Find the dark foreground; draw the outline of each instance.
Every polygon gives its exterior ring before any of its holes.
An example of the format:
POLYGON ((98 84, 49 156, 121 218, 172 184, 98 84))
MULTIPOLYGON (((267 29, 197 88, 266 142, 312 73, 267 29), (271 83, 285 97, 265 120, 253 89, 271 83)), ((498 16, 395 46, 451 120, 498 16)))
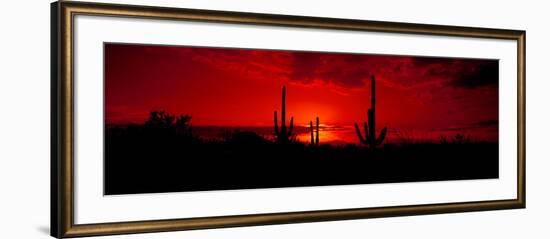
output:
POLYGON ((279 144, 266 140, 252 132, 234 132, 226 135, 223 140, 206 141, 184 134, 172 132, 148 131, 141 127, 107 129, 105 139, 105 195, 124 194, 194 191, 285 187, 340 185, 450 180, 498 178, 498 143, 478 143, 463 141, 456 142, 393 144, 386 144, 374 150, 357 145, 338 146, 322 145, 317 147, 298 143, 279 144))

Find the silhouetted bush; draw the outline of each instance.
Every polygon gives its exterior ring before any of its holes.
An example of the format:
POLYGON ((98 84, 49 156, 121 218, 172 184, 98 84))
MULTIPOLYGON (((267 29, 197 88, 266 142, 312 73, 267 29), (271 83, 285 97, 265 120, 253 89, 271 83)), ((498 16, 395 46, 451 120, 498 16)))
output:
POLYGON ((162 111, 153 111, 145 123, 141 125, 114 126, 106 127, 105 136, 105 194, 120 194, 212 190, 263 188, 357 184, 403 182, 493 178, 498 178, 498 143, 474 142, 464 135, 457 135, 445 143, 414 142, 400 143, 386 143, 374 150, 367 146, 355 144, 338 145, 322 144, 312 147, 307 143, 301 143, 292 138, 284 143, 280 143, 274 138, 266 139, 257 133, 249 131, 222 129, 222 137, 216 140, 204 139, 192 134, 191 116, 187 115, 176 116, 162 111))

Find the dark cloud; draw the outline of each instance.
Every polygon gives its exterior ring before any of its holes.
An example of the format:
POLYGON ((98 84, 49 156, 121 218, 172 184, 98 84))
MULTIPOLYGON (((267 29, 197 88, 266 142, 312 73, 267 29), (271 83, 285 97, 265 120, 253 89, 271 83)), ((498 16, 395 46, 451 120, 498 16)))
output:
POLYGON ((438 129, 440 130, 455 131, 459 131, 475 129, 482 128, 493 128, 498 127, 498 120, 482 120, 484 121, 480 121, 473 123, 458 127, 451 127, 443 129, 438 129))
POLYGON ((301 81, 305 83, 308 83, 315 80, 316 74, 316 70, 321 66, 321 62, 320 55, 313 54, 300 52, 298 52, 291 54, 292 64, 290 79, 297 81, 301 81))
POLYGON ((462 88, 471 89, 483 86, 493 85, 498 86, 499 69, 498 60, 492 60, 470 59, 448 58, 426 57, 416 57, 412 59, 415 67, 426 68, 427 76, 440 77, 447 79, 450 85, 455 87, 462 88))
POLYGON ((468 88, 468 89, 491 85, 498 86, 499 70, 499 66, 498 61, 494 60, 489 60, 471 67, 471 71, 465 71, 457 75, 457 78, 451 84, 457 87, 468 88))
POLYGON ((328 83, 344 87, 360 87, 364 85, 364 80, 368 78, 371 73, 367 68, 366 57, 358 54, 340 54, 336 53, 322 54, 311 52, 292 52, 292 63, 290 80, 305 83, 309 83, 315 80, 319 80, 328 83))
POLYGON ((471 89, 483 86, 498 85, 498 61, 493 60, 468 59, 433 57, 399 56, 385 55, 340 53, 293 51, 261 50, 220 48, 203 48, 197 47, 178 51, 185 57, 191 57, 195 60, 214 66, 218 69, 234 72, 239 72, 258 79, 283 79, 297 83, 310 84, 316 81, 344 88, 363 88, 372 74, 388 85, 410 89, 432 84, 442 86, 450 86, 454 88, 471 89))
POLYGON ((439 66, 444 65, 452 65, 455 60, 456 59, 450 58, 430 57, 411 57, 412 64, 416 67, 430 67, 435 65, 439 66))
POLYGON ((468 59, 432 57, 398 56, 382 55, 327 53, 321 54, 313 52, 292 52, 289 80, 307 83, 317 80, 348 88, 362 87, 371 75, 376 75, 388 81, 392 84, 407 87, 413 87, 428 83, 441 82, 441 84, 459 88, 471 89, 483 86, 498 84, 498 61, 494 60, 468 59))
POLYGON ((498 120, 483 120, 485 121, 480 121, 475 124, 476 125, 481 127, 494 126, 498 126, 498 120))

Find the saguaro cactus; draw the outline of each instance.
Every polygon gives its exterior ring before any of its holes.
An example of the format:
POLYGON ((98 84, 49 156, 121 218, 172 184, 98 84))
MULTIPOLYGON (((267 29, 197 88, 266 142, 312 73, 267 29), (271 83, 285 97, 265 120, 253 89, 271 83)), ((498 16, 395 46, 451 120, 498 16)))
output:
POLYGON ((315 140, 314 137, 314 132, 313 123, 314 122, 310 121, 310 126, 311 144, 313 146, 318 146, 319 144, 319 117, 316 118, 316 119, 315 140))
POLYGON ((281 120, 281 126, 279 131, 279 129, 277 119, 278 121, 277 111, 274 111, 274 131, 276 138, 277 142, 289 142, 292 136, 293 124, 293 117, 290 118, 290 122, 289 127, 287 130, 286 123, 286 88, 287 87, 283 86, 282 91, 282 99, 281 120))
POLYGON ((375 77, 371 75, 371 108, 368 109, 367 118, 368 116, 368 123, 364 121, 364 127, 365 135, 363 136, 359 127, 357 123, 355 123, 355 127, 359 140, 363 144, 367 145, 372 148, 373 148, 381 144, 385 138, 387 132, 387 128, 385 126, 381 131, 379 137, 376 137, 375 116, 375 107, 376 103, 375 88, 375 77))

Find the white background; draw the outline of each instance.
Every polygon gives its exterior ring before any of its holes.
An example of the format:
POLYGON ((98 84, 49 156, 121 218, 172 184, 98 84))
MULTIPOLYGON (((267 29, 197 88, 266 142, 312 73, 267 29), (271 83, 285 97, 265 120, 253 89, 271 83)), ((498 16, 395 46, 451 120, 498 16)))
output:
MULTIPOLYGON (((379 20, 523 29, 527 30, 527 77, 528 81, 527 174, 528 192, 527 209, 471 213, 450 214, 348 221, 236 228, 122 236, 118 238, 295 238, 299 237, 332 238, 336 237, 361 238, 372 236, 379 238, 417 237, 428 238, 457 238, 472 237, 507 238, 524 237, 547 238, 550 233, 547 231, 550 196, 548 189, 550 164, 546 150, 549 117, 547 104, 549 100, 546 92, 550 87, 547 72, 550 36, 544 23, 550 20, 546 12, 548 7, 527 3, 497 1, 444 3, 437 1, 381 1, 362 3, 351 1, 283 1, 279 0, 259 1, 224 0, 212 2, 196 1, 143 1, 133 3, 212 9, 379 20)), ((4 238, 47 238, 49 228, 49 3, 45 1, 14 1, 3 5, 0 43, 0 107, 0 186, 2 193, 0 200, 0 235, 4 238)))

